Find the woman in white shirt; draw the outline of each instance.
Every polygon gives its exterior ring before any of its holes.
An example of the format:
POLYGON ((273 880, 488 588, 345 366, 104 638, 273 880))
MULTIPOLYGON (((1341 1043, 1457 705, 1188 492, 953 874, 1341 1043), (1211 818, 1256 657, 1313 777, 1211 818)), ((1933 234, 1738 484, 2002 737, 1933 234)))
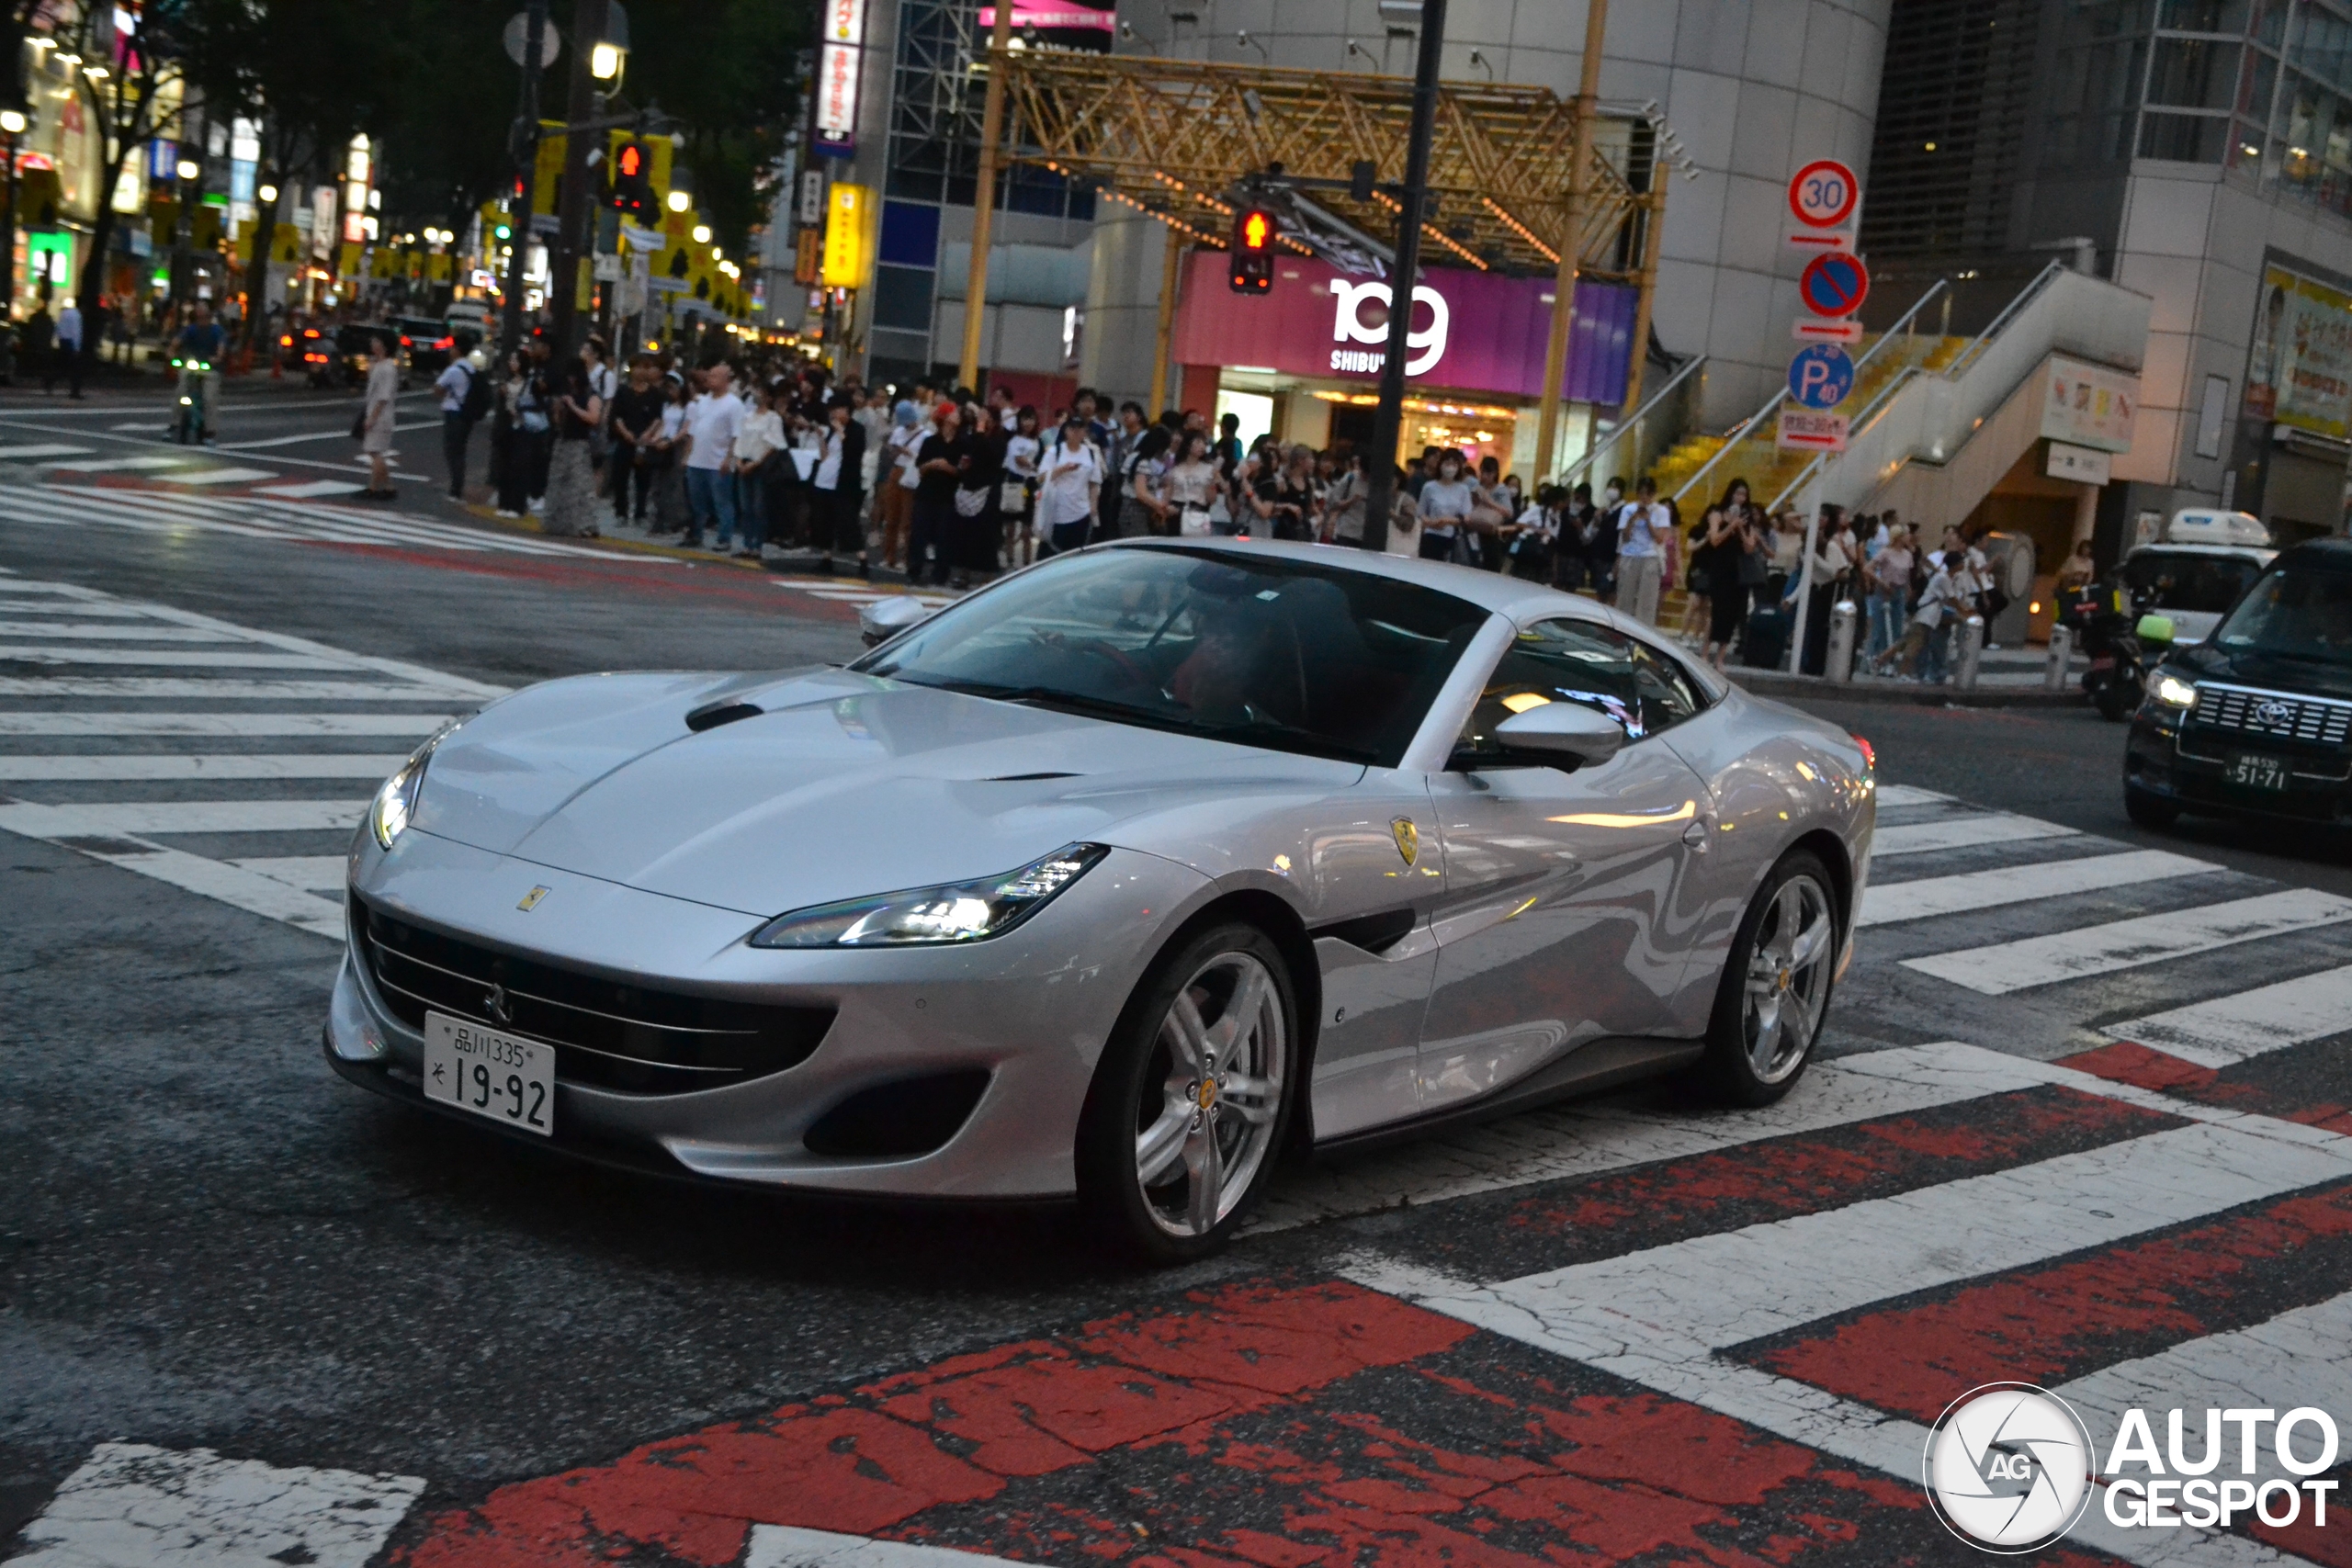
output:
POLYGON ((1015 415, 1013 433, 1006 441, 1002 489, 999 509, 1003 519, 1003 547, 1007 562, 1023 565, 1034 560, 1037 536, 1026 526, 1039 478, 1039 460, 1045 449, 1039 433, 1040 415, 1034 405, 1023 405, 1015 415))
POLYGON ((737 552, 739 558, 757 560, 762 557, 766 536, 768 492, 776 454, 784 448, 785 434, 781 416, 775 408, 773 394, 763 389, 753 391, 752 409, 741 418, 731 451, 737 491, 736 513, 742 547, 737 552))
POLYGON ((1170 508, 1175 533, 1187 536, 1209 535, 1213 511, 1223 491, 1223 479, 1210 455, 1206 433, 1195 431, 1183 435, 1178 459, 1166 473, 1164 501, 1170 508))
POLYGON ((1459 530, 1465 525, 1478 498, 1476 488, 1464 479, 1461 456, 1451 452, 1441 455, 1437 476, 1423 485, 1415 513, 1420 525, 1419 556, 1423 558, 1448 560, 1457 558, 1459 530))

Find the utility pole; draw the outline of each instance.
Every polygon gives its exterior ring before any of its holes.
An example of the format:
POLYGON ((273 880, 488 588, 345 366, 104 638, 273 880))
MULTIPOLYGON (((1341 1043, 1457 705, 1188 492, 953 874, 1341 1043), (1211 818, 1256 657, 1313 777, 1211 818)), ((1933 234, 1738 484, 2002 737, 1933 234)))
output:
POLYGON ((1012 0, 1000 0, 994 9, 989 50, 991 63, 984 98, 982 135, 975 199, 971 252, 965 304, 966 316, 958 380, 963 387, 977 389, 990 248, 996 177, 999 170, 1004 94, 1003 71, 1009 59, 1012 13, 1012 0))
POLYGON ((538 82, 550 0, 529 0, 526 15, 517 118, 511 141, 516 161, 521 195, 517 198, 511 237, 512 248, 505 281, 505 309, 500 339, 499 365, 520 348, 525 326, 524 276, 531 231, 531 211, 538 139, 538 82))
MULTIPOLYGON (((590 156, 608 144, 608 134, 602 130, 592 132, 572 130, 566 134, 566 155, 558 204, 560 231, 550 261, 551 351, 558 365, 566 364, 576 351, 575 333, 579 268, 594 232, 590 156)), ((566 120, 575 127, 601 118, 601 96, 592 73, 592 51, 606 33, 607 0, 574 0, 566 120)))
MULTIPOLYGON (((1588 0, 1588 14, 1578 95, 1574 107, 1574 150, 1564 209, 1563 238, 1555 281, 1540 405, 1537 472, 1546 483, 1554 471, 1560 417, 1560 404, 1575 308, 1575 288, 1580 260, 1577 248, 1590 180, 1592 133, 1597 116, 1599 79, 1603 52, 1608 0, 1588 0)), ((1636 378, 1646 351, 1646 343, 1637 342, 1631 347, 1636 378)), ((1633 403, 1629 396, 1625 412, 1632 412, 1633 403)))
POLYGON ((1371 451, 1365 455, 1368 490, 1362 545, 1367 551, 1385 551, 1395 491, 1396 454, 1400 437, 1406 367, 1426 201, 1447 0, 1423 0, 1406 172, 1399 199, 1398 230, 1391 283, 1392 301, 1371 451))
POLYGON ((28 122, 14 91, 18 65, 15 60, 0 61, 0 70, 9 73, 0 84, 0 136, 5 136, 5 184, 0 184, 0 385, 12 385, 14 326, 12 318, 16 234, 14 212, 17 189, 16 170, 19 141, 28 122))

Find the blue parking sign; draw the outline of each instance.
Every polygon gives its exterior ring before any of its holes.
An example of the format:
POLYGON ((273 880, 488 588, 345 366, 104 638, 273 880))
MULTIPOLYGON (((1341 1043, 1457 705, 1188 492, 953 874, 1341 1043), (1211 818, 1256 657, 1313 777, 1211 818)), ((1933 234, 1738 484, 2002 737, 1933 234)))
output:
POLYGON ((1788 377, 1790 397, 1805 407, 1825 410, 1835 407, 1849 394, 1856 376, 1854 362, 1843 348, 1832 344, 1812 344, 1799 350, 1791 360, 1788 377))

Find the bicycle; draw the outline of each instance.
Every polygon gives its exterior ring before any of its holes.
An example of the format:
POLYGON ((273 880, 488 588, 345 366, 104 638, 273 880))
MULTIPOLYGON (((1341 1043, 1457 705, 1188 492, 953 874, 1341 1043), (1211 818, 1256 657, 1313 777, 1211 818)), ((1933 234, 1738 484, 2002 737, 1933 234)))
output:
POLYGON ((178 394, 174 437, 181 445, 200 444, 209 440, 209 388, 213 367, 209 361, 175 356, 170 363, 178 375, 178 394))

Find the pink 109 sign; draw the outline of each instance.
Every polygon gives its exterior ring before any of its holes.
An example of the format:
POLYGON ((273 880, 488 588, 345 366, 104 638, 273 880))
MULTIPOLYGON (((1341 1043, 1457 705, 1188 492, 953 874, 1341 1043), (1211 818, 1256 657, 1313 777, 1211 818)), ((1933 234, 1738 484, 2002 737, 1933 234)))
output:
MULTIPOLYGON (((1201 251, 1192 256, 1174 337, 1174 356, 1180 364, 1266 370, 1321 379, 1375 381, 1384 365, 1393 290, 1385 280, 1347 275, 1317 259, 1286 257, 1278 263, 1273 288, 1265 296, 1237 296, 1226 287, 1224 252, 1201 251)), ((1413 380, 1440 388, 1525 398, 1540 397, 1554 285, 1548 278, 1513 278, 1465 269, 1427 268, 1414 294, 1406 372, 1413 380)), ((1633 288, 1579 281, 1563 395, 1572 400, 1613 404, 1623 401, 1637 295, 1633 288)))

